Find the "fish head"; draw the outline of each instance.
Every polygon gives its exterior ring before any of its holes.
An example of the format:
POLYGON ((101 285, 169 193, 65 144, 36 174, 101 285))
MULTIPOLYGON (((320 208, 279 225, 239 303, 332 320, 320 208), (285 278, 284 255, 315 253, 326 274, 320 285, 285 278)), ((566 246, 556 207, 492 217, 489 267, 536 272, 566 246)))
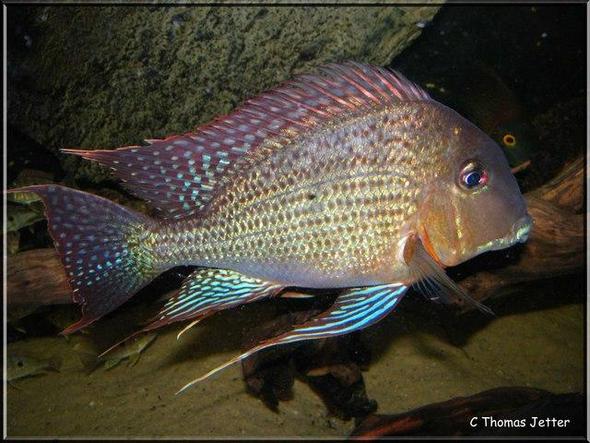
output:
POLYGON ((503 150, 511 167, 523 169, 530 164, 532 154, 537 138, 534 130, 531 125, 524 121, 520 120, 510 120, 499 124, 490 132, 492 137, 503 150))
POLYGON ((482 131, 459 115, 449 109, 438 117, 445 121, 444 132, 437 137, 437 142, 442 144, 444 155, 440 156, 433 179, 424 189, 418 211, 418 234, 429 254, 443 266, 454 266, 487 251, 502 249, 526 240, 532 225, 532 220, 527 211, 526 203, 501 148, 482 131))

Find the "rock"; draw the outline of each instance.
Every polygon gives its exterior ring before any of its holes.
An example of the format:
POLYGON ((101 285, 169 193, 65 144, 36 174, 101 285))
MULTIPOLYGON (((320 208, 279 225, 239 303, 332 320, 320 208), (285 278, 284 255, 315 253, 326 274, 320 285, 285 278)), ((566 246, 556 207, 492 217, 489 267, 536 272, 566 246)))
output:
MULTIPOLYGON (((299 6, 278 8, 270 6, 244 7, 49 7, 31 6, 20 8, 11 15, 9 34, 11 39, 23 44, 12 44, 8 62, 10 123, 55 153, 62 147, 108 148, 141 143, 143 139, 187 132, 218 115, 228 112, 244 100, 290 77, 323 63, 348 59, 386 65, 421 33, 422 25, 431 20, 440 6, 325 7, 299 6)), ((75 179, 97 183, 110 177, 107 170, 72 156, 59 155, 63 166, 75 179)))

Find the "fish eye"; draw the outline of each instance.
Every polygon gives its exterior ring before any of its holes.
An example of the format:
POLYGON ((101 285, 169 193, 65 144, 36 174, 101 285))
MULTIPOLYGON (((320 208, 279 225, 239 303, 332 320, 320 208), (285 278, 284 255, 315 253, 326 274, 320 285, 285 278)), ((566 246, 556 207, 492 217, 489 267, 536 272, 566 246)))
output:
POLYGON ((479 163, 475 161, 470 161, 462 168, 460 176, 460 182, 463 188, 468 190, 472 190, 483 187, 488 181, 488 174, 484 167, 479 163))
POLYGON ((516 144, 516 138, 513 134, 509 133, 505 133, 502 139, 503 144, 508 147, 514 147, 516 144))

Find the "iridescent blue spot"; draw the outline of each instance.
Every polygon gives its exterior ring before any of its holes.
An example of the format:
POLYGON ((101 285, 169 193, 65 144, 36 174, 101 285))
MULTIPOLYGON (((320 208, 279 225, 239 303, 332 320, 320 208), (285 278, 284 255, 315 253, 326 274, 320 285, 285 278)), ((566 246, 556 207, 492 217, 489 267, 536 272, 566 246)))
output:
POLYGON ((183 179, 184 175, 184 174, 179 172, 178 174, 177 172, 177 178, 179 179, 183 179))

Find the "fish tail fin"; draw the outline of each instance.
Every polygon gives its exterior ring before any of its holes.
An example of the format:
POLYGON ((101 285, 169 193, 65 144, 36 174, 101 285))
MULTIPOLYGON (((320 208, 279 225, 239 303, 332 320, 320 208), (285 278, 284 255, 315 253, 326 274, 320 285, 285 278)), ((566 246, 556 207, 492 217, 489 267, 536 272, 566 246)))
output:
POLYGON ((82 319, 65 329, 61 334, 70 334, 88 325, 121 305, 164 270, 159 264, 152 248, 149 247, 149 240, 156 222, 145 215, 135 212, 104 198, 80 191, 57 185, 37 185, 8 191, 9 192, 33 192, 40 196, 44 204, 49 232, 53 239, 65 269, 73 294, 73 301, 81 306, 82 319))

